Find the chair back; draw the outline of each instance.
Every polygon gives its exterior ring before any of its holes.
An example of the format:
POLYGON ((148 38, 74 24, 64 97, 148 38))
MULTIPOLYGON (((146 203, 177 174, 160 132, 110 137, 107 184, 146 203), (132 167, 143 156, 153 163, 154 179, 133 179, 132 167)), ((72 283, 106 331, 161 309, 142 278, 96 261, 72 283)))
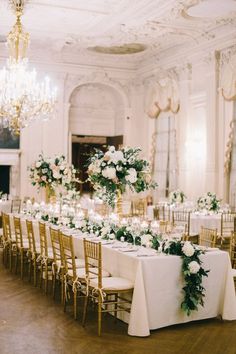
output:
POLYGON ((46 228, 46 224, 42 222, 39 222, 39 227, 40 243, 40 252, 42 256, 48 257, 48 248, 47 239, 46 228))
POLYGON ((11 203, 11 213, 20 213, 21 203, 21 199, 20 199, 16 198, 18 199, 13 199, 11 203))
POLYGON ((97 243, 98 242, 94 242, 84 239, 84 249, 85 265, 86 275, 88 279, 91 277, 96 277, 98 280, 98 288, 102 289, 102 255, 101 242, 97 243))
POLYGON ((221 233, 220 231, 221 236, 230 236, 232 231, 236 231, 235 229, 236 225, 236 212, 223 212, 221 215, 221 233))
POLYGON ((131 205, 132 215, 135 216, 144 217, 146 214, 147 203, 146 198, 143 199, 133 200, 131 205))
POLYGON ((61 262, 62 265, 62 248, 60 231, 61 230, 50 227, 50 234, 51 242, 53 253, 53 258, 55 263, 61 262))
POLYGON ((27 218, 26 222, 27 234, 28 238, 29 246, 30 251, 35 254, 36 252, 35 237, 34 235, 33 224, 32 220, 28 220, 27 218))
POLYGON ((232 235, 231 239, 230 252, 231 264, 233 269, 236 269, 236 240, 235 235, 236 234, 232 235))
POLYGON ((168 220, 160 220, 159 223, 159 228, 161 233, 166 233, 171 232, 172 226, 171 222, 168 220))
POLYGON ((188 211, 182 210, 180 211, 173 211, 172 214, 172 222, 174 226, 182 226, 185 228, 187 236, 188 235, 190 234, 190 214, 192 214, 188 211))
POLYGON ((10 216, 7 214, 3 212, 2 213, 2 218, 3 234, 3 239, 5 242, 12 241, 11 229, 10 220, 10 216))
POLYGON ((203 246, 210 247, 215 247, 216 245, 217 233, 217 229, 213 229, 202 227, 201 228, 199 240, 199 244, 203 246))
POLYGON ((71 235, 67 235, 63 233, 61 233, 62 257, 65 268, 66 274, 71 273, 72 271, 73 281, 77 280, 76 279, 76 269, 75 256, 74 252, 73 239, 71 235))
POLYGON ((169 219, 168 210, 164 205, 154 205, 153 212, 153 216, 155 220, 167 220, 169 219))
POLYGON ((16 246, 19 248, 23 248, 23 239, 22 232, 21 221, 19 217, 14 216, 13 218, 14 222, 15 233, 16 241, 16 246))

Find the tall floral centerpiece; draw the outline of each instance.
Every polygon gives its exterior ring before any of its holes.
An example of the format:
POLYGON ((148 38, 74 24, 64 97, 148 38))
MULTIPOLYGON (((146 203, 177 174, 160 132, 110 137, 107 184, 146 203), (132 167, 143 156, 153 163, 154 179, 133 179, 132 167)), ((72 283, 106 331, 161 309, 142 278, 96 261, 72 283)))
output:
POLYGON ((220 207, 220 202, 221 200, 217 198, 216 194, 211 192, 208 192, 197 200, 197 209, 202 211, 211 212, 217 213, 219 211, 220 207))
POLYGON ((56 188, 60 186, 67 191, 73 189, 74 185, 77 180, 75 176, 76 171, 73 166, 74 165, 69 165, 66 161, 65 156, 61 155, 54 158, 46 158, 40 153, 38 160, 31 165, 29 169, 30 171, 30 178, 32 185, 36 186, 40 189, 41 188, 46 188, 47 192, 47 199, 49 199, 51 195, 55 194, 56 188))
POLYGON ((185 194, 184 193, 184 192, 179 189, 175 190, 171 192, 170 191, 169 198, 169 202, 172 204, 180 203, 184 203, 184 202, 186 198, 185 194))
POLYGON ((118 197, 124 193, 127 189, 139 193, 157 186, 157 184, 152 181, 150 171, 149 162, 139 156, 141 149, 137 148, 124 147, 116 151, 115 146, 111 146, 105 153, 97 149, 95 153, 89 160, 90 163, 88 167, 89 180, 92 184, 95 190, 101 199, 102 199, 113 208, 118 197))

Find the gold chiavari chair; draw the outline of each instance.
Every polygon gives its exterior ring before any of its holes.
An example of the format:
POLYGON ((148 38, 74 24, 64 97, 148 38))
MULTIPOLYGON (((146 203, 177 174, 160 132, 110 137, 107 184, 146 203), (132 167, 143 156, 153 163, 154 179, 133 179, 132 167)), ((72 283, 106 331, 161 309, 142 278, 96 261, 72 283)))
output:
POLYGON ((16 213, 16 214, 20 213, 21 203, 21 199, 15 198, 17 199, 13 199, 11 203, 11 213, 16 213))
POLYGON ((173 226, 171 222, 168 220, 160 220, 159 223, 159 227, 160 233, 164 234, 166 233, 170 233, 172 229, 172 225, 173 226))
POLYGON ((54 299, 55 297, 56 284, 58 280, 61 288, 61 300, 63 303, 64 299, 64 282, 65 266, 63 260, 63 255, 61 237, 59 228, 56 228, 50 227, 50 235, 52 247, 53 255, 53 259, 54 259, 52 267, 53 271, 53 295, 54 299))
POLYGON ((142 198, 144 199, 133 200, 131 204, 131 210, 132 216, 143 217, 145 217, 146 214, 147 204, 146 198, 142 198))
POLYGON ((221 224, 220 237, 217 243, 217 246, 221 247, 219 248, 226 251, 230 253, 231 238, 233 234, 236 230, 236 212, 225 212, 221 214, 221 224))
POLYGON ((201 228, 201 229, 199 237, 199 244, 203 246, 209 247, 213 247, 213 249, 216 245, 217 237, 217 229, 213 229, 202 227, 201 228))
POLYGON ((177 228, 178 227, 182 227, 185 236, 184 237, 185 240, 188 240, 190 235, 190 213, 191 212, 182 210, 180 211, 172 211, 172 219, 173 227, 177 228))
POLYGON ((92 242, 84 239, 84 249, 86 273, 88 289, 85 300, 84 306, 83 325, 85 325, 88 301, 90 297, 98 306, 98 335, 101 336, 102 314, 104 312, 113 312, 116 316, 118 311, 123 311, 130 312, 130 307, 131 301, 124 297, 125 293, 132 297, 133 287, 133 283, 128 279, 117 277, 104 277, 102 266, 102 252, 101 243, 92 242))
POLYGON ((27 236, 28 236, 29 248, 28 254, 29 260, 29 280, 31 280, 31 273, 33 268, 33 280, 34 286, 37 286, 37 273, 39 266, 38 258, 40 255, 40 244, 39 244, 35 241, 35 237, 34 233, 33 224, 32 220, 26 220, 27 236))
POLYGON ((70 289, 73 293, 73 301, 74 315, 74 319, 77 319, 77 297, 82 296, 82 289, 83 285, 86 289, 86 275, 85 268, 76 267, 76 257, 75 259, 73 240, 72 236, 61 233, 61 241, 62 249, 63 263, 65 267, 65 277, 64 275, 65 292, 63 297, 64 305, 64 311, 66 311, 66 307, 69 297, 70 289))
POLYGON ((220 233, 221 237, 226 237, 231 235, 232 231, 236 231, 235 228, 236 212, 223 212, 221 215, 221 228, 220 233))
POLYGON ((52 249, 48 247, 47 235, 46 230, 46 224, 42 222, 39 222, 39 226, 40 244, 40 257, 41 261, 40 282, 40 287, 42 286, 42 282, 44 278, 44 290, 47 295, 48 289, 48 284, 49 280, 52 276, 52 265, 54 261, 52 249))
POLYGON ((154 205, 153 210, 153 216, 155 220, 168 220, 168 209, 167 211, 164 205, 154 205))
POLYGON ((235 288, 236 290, 236 233, 234 233, 236 232, 232 233, 231 241, 230 252, 231 261, 232 269, 232 275, 234 279, 235 288))
POLYGON ((12 265, 13 249, 15 246, 15 235, 16 234, 12 233, 10 221, 10 216, 7 214, 3 212, 2 212, 3 232, 3 262, 5 266, 10 268, 10 271, 12 271, 12 265))
POLYGON ((21 279, 23 279, 24 271, 24 266, 25 262, 26 264, 28 263, 28 259, 27 254, 29 250, 29 244, 28 239, 24 238, 23 237, 22 233, 21 220, 19 217, 13 216, 15 232, 16 242, 15 257, 16 255, 15 262, 15 273, 17 273, 18 259, 19 257, 20 259, 20 273, 21 279))

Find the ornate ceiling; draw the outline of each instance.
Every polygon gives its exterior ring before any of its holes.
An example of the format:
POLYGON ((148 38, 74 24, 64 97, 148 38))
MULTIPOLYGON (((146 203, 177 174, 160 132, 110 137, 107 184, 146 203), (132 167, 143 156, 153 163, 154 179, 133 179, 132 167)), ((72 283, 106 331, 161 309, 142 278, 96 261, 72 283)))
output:
MULTIPOLYGON (((130 62, 138 64, 151 56, 169 55, 171 50, 172 53, 213 41, 218 37, 224 37, 231 36, 236 33, 236 0, 99 0, 29 0, 23 18, 24 27, 31 34, 31 51, 36 53, 40 56, 51 54, 51 58, 64 62, 79 63, 82 57, 90 61, 103 60, 109 56, 109 60, 124 62, 130 62)), ((0 0, 0 50, 0 55, 5 54, 3 43, 14 22, 14 18, 7 0, 0 0)))

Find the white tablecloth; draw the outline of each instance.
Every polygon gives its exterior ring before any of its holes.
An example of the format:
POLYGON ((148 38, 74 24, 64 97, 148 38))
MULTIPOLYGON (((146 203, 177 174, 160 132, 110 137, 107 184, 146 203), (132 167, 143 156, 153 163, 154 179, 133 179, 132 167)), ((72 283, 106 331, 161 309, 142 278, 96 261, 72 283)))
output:
POLYGON ((1 216, 1 212, 8 213, 10 213, 11 209, 11 201, 4 201, 0 200, 0 214, 1 216))
MULTIPOLYGON (((206 290, 205 304, 204 307, 199 306, 199 310, 194 312, 189 317, 180 309, 180 305, 183 299, 183 293, 182 291, 183 283, 181 270, 182 262, 181 258, 177 256, 168 256, 163 254, 150 257, 137 257, 135 253, 123 253, 108 245, 103 247, 103 267, 107 270, 114 276, 120 276, 134 281, 134 290, 131 311, 129 321, 128 334, 136 336, 148 336, 151 330, 175 324, 191 321, 215 317, 221 314, 223 319, 228 320, 236 320, 236 299, 233 278, 231 272, 231 266, 228 253, 221 251, 210 251, 202 256, 203 263, 203 267, 210 270, 208 278, 204 279, 204 286, 206 290)), ((83 247, 81 238, 74 237, 75 252, 78 257, 83 257, 83 247)))
MULTIPOLYGON (((150 330, 161 328, 167 326, 186 322, 196 320, 211 318, 221 315, 224 320, 236 320, 236 301, 234 285, 229 256, 227 252, 219 251, 210 251, 202 256, 203 266, 206 270, 210 270, 208 277, 204 279, 203 285, 206 290, 205 305, 188 316, 179 308, 184 296, 182 289, 183 285, 181 268, 182 264, 181 258, 177 256, 168 256, 163 254, 149 257, 137 257, 137 253, 124 253, 112 247, 112 245, 104 245, 102 249, 103 255, 103 267, 107 270, 114 276, 119 276, 124 277, 134 282, 134 288, 131 311, 129 318, 123 318, 129 323, 128 328, 128 334, 135 336, 146 336, 150 335, 150 330)), ((81 236, 73 235, 75 254, 79 257, 83 257, 83 241, 81 236)), ((38 224, 35 220, 34 225, 36 239, 38 240, 38 224)), ((23 233, 25 231, 25 221, 22 220, 23 233)))
POLYGON ((221 214, 217 214, 207 215, 197 214, 191 213, 190 220, 190 233, 191 235, 195 234, 199 234, 201 229, 201 226, 208 228, 214 229, 218 229, 217 230, 219 234, 221 227, 221 214))

